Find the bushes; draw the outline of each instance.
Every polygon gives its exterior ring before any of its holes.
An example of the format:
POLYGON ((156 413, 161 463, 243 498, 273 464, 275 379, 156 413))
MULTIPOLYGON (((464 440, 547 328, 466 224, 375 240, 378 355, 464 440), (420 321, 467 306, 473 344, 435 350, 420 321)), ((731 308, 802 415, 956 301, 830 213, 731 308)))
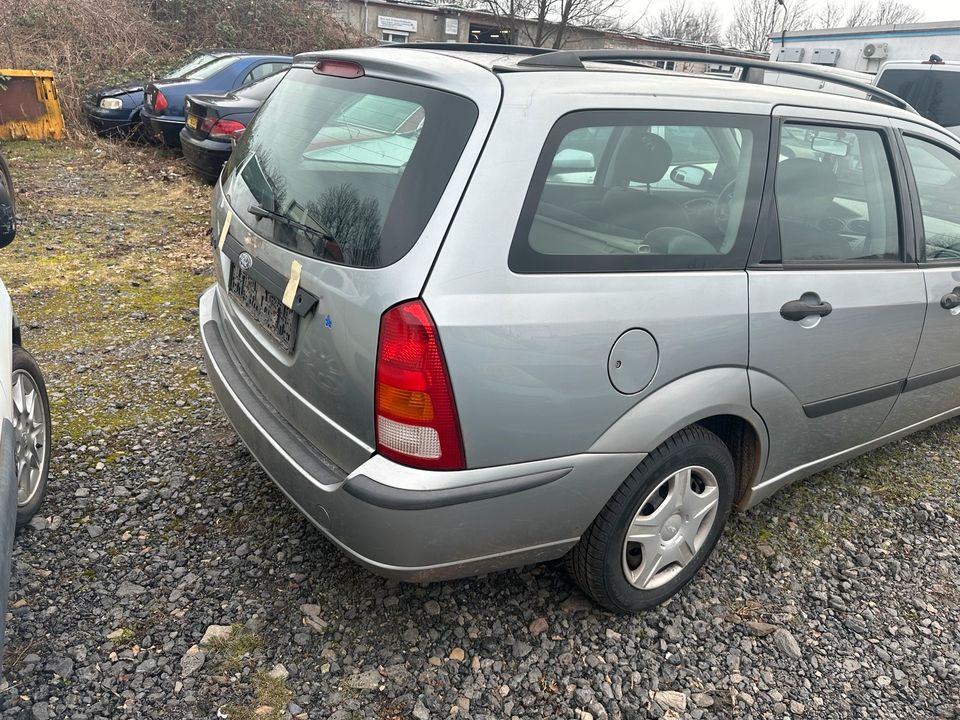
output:
POLYGON ((239 47, 293 53, 310 50, 361 45, 370 42, 336 20, 327 3, 314 0, 235 0, 227 4, 219 0, 19 0, 2 4, 0 11, 0 67, 53 69, 67 125, 74 132, 83 130, 80 102, 83 92, 93 85, 110 84, 123 79, 158 75, 199 47, 239 47))

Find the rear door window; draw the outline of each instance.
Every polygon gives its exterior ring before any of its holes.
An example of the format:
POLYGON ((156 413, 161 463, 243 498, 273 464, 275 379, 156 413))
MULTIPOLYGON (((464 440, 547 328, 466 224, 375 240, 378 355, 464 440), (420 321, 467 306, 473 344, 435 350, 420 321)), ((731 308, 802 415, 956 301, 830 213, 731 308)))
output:
POLYGON ((430 218, 472 132, 478 113, 476 106, 464 97, 424 87, 366 77, 347 79, 314 74, 310 68, 292 68, 264 104, 238 144, 226 171, 224 187, 236 214, 271 241, 304 255, 358 267, 382 267, 396 261, 413 247, 430 218))
POLYGON ((895 94, 908 102, 923 116, 943 126, 950 127, 960 125, 960 70, 939 70, 932 67, 918 69, 890 69, 883 72, 877 81, 877 86, 895 94))
POLYGON ((567 115, 558 122, 549 135, 534 174, 510 252, 510 268, 522 272, 572 272, 668 270, 744 267, 758 209, 768 133, 768 118, 704 113, 627 111, 587 111, 567 115))
POLYGON ((960 262, 960 171, 960 159, 953 153, 936 144, 911 136, 903 136, 919 195, 923 229, 925 260, 931 262, 960 262))
POLYGON ((849 261, 894 261, 900 258, 901 243, 896 192, 884 135, 875 130, 787 123, 781 128, 779 160, 776 173, 775 194, 780 229, 782 258, 784 262, 849 261))

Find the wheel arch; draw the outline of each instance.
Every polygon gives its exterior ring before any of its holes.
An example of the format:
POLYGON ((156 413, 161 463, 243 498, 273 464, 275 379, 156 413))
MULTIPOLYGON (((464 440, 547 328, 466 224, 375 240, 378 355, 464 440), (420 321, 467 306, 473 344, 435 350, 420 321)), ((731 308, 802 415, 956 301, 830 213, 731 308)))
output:
POLYGON ((592 446, 589 452, 651 452, 684 428, 697 424, 716 434, 730 451, 736 469, 738 494, 734 505, 741 509, 749 501, 751 488, 761 476, 768 454, 768 433, 765 423, 751 406, 748 376, 745 368, 721 367, 697 372, 677 379, 643 397, 602 434, 592 446))

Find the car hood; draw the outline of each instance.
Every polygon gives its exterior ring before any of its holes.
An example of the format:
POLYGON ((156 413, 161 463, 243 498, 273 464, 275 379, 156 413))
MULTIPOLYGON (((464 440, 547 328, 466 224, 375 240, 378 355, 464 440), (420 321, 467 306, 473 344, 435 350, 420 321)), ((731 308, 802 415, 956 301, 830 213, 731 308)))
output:
POLYGON ((117 85, 96 87, 89 90, 88 94, 99 98, 112 97, 140 92, 144 90, 147 80, 138 79, 125 82, 117 85))

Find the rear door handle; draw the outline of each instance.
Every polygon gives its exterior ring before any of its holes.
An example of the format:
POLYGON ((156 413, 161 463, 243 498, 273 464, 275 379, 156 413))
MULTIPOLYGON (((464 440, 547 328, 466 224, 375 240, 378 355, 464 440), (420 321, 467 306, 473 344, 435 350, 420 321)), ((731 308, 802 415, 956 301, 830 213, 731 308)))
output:
POLYGON ((960 306, 960 287, 955 287, 952 291, 946 294, 941 298, 940 303, 941 307, 948 310, 951 310, 960 306))
POLYGON ((786 303, 780 308, 780 314, 784 319, 792 321, 799 321, 809 316, 815 315, 822 317, 829 315, 832 311, 832 306, 829 302, 823 301, 816 303, 811 303, 801 300, 794 300, 786 303))

